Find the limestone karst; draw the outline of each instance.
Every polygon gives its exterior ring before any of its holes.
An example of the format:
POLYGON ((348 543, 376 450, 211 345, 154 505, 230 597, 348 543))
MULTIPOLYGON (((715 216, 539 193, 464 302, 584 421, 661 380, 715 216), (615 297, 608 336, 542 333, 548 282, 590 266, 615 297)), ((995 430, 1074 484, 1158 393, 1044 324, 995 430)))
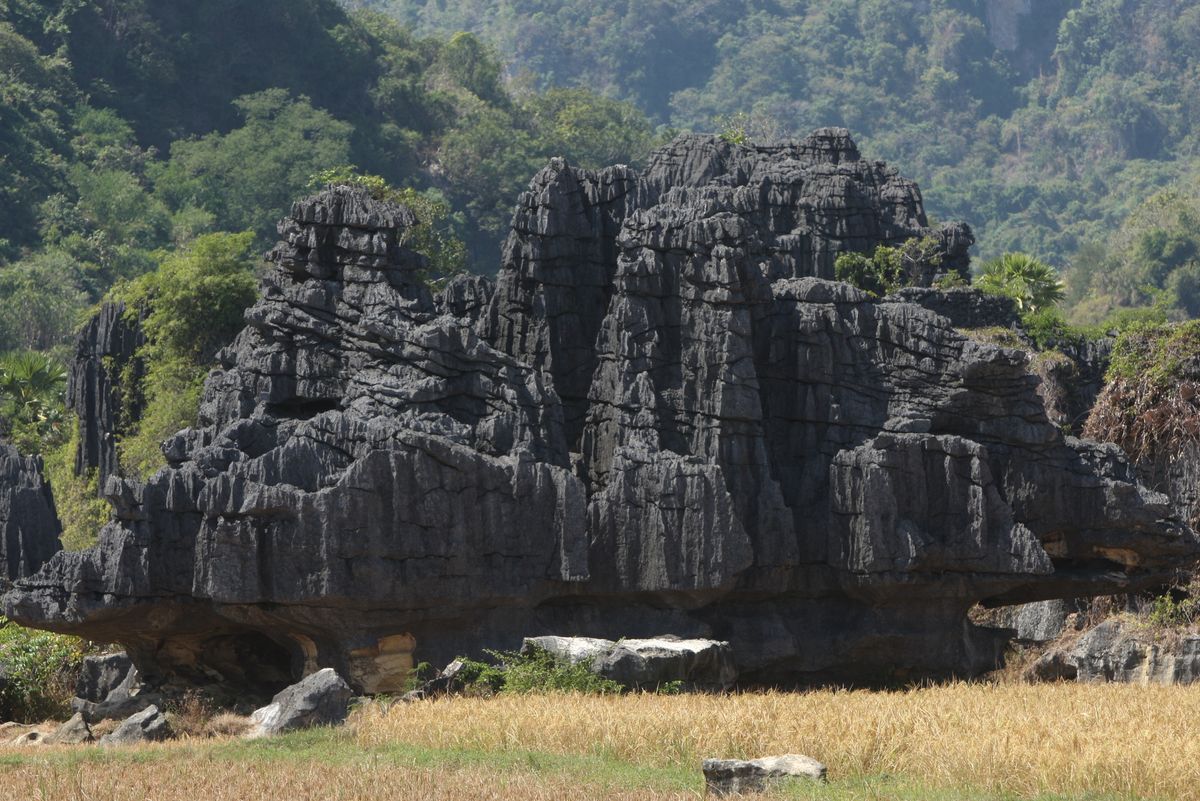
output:
POLYGON ((643 173, 619 166, 592 173, 556 159, 536 176, 518 203, 498 278, 459 277, 434 294, 418 280, 423 258, 402 244, 412 214, 353 188, 333 187, 294 205, 245 328, 207 381, 198 428, 181 432, 163 445, 171 465, 144 484, 113 475, 104 487, 115 513, 91 551, 55 554, 34 576, 18 574, 3 613, 21 623, 123 643, 148 680, 224 681, 272 692, 317 667, 334 667, 360 692, 399 690, 415 660, 437 662, 485 647, 514 647, 526 635, 710 636, 731 642, 744 681, 871 680, 982 671, 995 665, 1004 640, 967 622, 970 607, 1122 591, 1154 583, 1200 553, 1195 533, 1175 517, 1166 497, 1141 487, 1119 449, 1067 437, 1049 419, 1025 353, 967 339, 947 317, 903 298, 876 299, 831 278, 837 253, 933 236, 940 254, 913 279, 927 286, 945 272, 966 272, 970 231, 960 224, 928 228, 918 187, 881 163, 863 160, 846 131, 827 128, 791 145, 756 147, 685 136, 656 153, 643 173))

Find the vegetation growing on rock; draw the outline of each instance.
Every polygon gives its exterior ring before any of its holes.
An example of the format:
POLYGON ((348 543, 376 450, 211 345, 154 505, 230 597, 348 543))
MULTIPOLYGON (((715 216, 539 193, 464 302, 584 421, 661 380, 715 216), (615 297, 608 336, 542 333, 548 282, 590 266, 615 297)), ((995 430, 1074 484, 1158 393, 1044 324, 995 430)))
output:
POLYGON ((1119 336, 1114 347, 1107 385, 1085 427, 1086 436, 1118 444, 1136 462, 1169 459, 1184 443, 1200 441, 1200 320, 1181 324, 1145 324, 1132 327, 1119 336))

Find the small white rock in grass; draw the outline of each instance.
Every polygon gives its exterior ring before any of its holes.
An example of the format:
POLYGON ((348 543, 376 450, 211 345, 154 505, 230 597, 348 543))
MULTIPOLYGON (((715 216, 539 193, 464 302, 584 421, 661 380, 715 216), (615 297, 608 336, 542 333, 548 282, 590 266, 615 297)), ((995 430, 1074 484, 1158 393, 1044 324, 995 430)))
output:
POLYGON ((707 790, 712 796, 720 797, 745 793, 764 792, 774 783, 794 779, 825 781, 827 772, 826 766, 811 757, 795 754, 789 754, 746 761, 736 760, 705 759, 702 766, 706 781, 707 790))

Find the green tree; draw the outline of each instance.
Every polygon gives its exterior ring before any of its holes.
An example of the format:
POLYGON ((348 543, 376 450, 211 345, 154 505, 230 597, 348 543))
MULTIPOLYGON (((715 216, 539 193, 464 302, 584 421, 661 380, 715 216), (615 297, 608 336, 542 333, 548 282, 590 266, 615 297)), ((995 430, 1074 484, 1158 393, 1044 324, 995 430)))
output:
MULTIPOLYGON (((218 350, 231 342, 243 325, 243 311, 255 300, 253 233, 238 234, 209 234, 201 236, 179 251, 165 257, 157 270, 114 290, 113 299, 126 302, 129 315, 140 318, 147 342, 138 353, 145 370, 140 386, 125 386, 129 398, 141 396, 144 411, 131 432, 118 443, 122 467, 147 477, 164 463, 159 443, 172 434, 195 423, 204 379, 218 350)), ((134 382, 133 377, 122 377, 125 382, 134 382)))
POLYGON ((74 694, 75 679, 87 649, 79 638, 22 628, 0 616, 0 671, 7 679, 0 687, 0 717, 33 723, 69 714, 69 700, 74 694))
POLYGON ((60 251, 50 251, 33 255, 21 261, 0 268, 0 295, 4 300, 0 307, 0 350, 49 350, 66 345, 87 304, 88 298, 78 286, 75 261, 67 254, 60 251))
POLYGON ((530 95, 522 101, 523 108, 531 115, 535 134, 540 141, 542 152, 551 155, 565 155, 577 166, 598 169, 617 163, 640 164, 653 147, 661 143, 645 114, 631 104, 609 99, 584 89, 552 89, 543 93, 530 95))
POLYGON ((974 285, 986 292, 1007 296, 1015 300, 1021 312, 1034 312, 1055 305, 1065 297, 1064 286, 1053 268, 1038 259, 1023 253, 1008 253, 985 263, 974 285))
POLYGON ((933 237, 911 238, 897 247, 878 246, 870 256, 858 253, 842 253, 835 260, 834 272, 837 279, 851 284, 877 297, 886 296, 903 287, 913 285, 922 276, 941 263, 941 253, 938 240, 933 237))
POLYGON ((16 255, 18 246, 34 244, 37 239, 36 211, 38 204, 50 195, 66 187, 67 120, 66 101, 73 92, 64 61, 43 57, 33 43, 21 35, 6 21, 0 21, 0 258, 16 255))
POLYGON ((201 138, 174 142, 169 161, 155 172, 156 193, 172 208, 198 207, 211 213, 219 230, 254 230, 264 242, 273 237, 275 223, 282 217, 315 172, 350 162, 352 126, 313 106, 306 97, 293 98, 283 89, 273 89, 238 98, 235 103, 243 118, 243 125, 227 134, 212 133, 201 138))

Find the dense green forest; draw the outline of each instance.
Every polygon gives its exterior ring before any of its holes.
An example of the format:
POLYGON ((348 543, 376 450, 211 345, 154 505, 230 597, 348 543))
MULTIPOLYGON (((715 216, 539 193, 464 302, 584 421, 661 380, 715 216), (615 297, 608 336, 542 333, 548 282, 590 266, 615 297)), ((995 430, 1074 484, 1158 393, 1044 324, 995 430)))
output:
POLYGON ((631 105, 576 88, 514 94, 503 81, 503 64, 495 52, 468 33, 421 39, 379 13, 346 10, 332 0, 220 0, 198 3, 134 0, 0 0, 0 291, 8 299, 0 313, 0 352, 16 348, 46 349, 65 342, 80 313, 119 284, 156 270, 170 252, 207 233, 251 231, 260 250, 273 240, 275 222, 320 173, 338 169, 379 175, 394 185, 412 189, 444 212, 437 222, 467 244, 470 267, 494 271, 498 247, 517 193, 549 156, 562 153, 585 165, 639 158, 649 150, 656 134, 648 119, 631 105))
POLYGON ((628 0, 598 4, 579 0, 495 0, 458 4, 442 0, 373 0, 365 4, 385 11, 421 34, 470 30, 505 54, 512 83, 536 89, 583 86, 638 105, 657 123, 704 131, 735 125, 759 139, 798 134, 823 125, 844 125, 854 132, 864 153, 893 163, 920 183, 929 209, 940 219, 966 219, 976 229, 983 258, 1014 250, 1034 254, 1064 271, 1074 320, 1097 323, 1118 306, 1155 304, 1193 315, 1200 311, 1196 186, 1200 167, 1200 7, 1198 0, 628 0))

